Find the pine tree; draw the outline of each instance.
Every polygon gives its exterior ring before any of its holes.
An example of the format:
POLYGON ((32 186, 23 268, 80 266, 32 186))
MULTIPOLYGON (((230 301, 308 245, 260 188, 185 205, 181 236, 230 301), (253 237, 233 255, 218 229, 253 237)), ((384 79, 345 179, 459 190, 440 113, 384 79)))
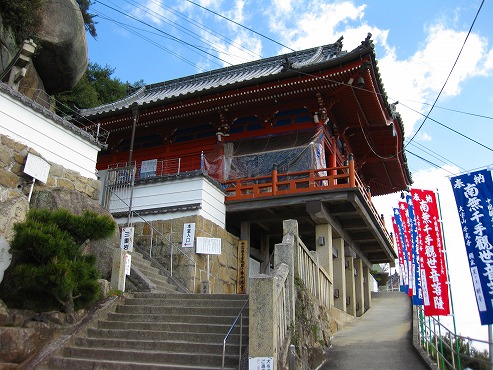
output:
POLYGON ((89 239, 100 239, 111 235, 115 229, 115 223, 110 216, 102 215, 87 211, 81 216, 74 215, 65 210, 61 209, 56 211, 44 210, 30 210, 25 222, 16 224, 14 228, 15 234, 11 244, 11 250, 17 262, 13 270, 18 294, 25 300, 44 309, 62 308, 66 313, 72 313, 75 309, 94 302, 99 298, 98 272, 96 268, 96 258, 92 255, 82 255, 82 245, 89 239))

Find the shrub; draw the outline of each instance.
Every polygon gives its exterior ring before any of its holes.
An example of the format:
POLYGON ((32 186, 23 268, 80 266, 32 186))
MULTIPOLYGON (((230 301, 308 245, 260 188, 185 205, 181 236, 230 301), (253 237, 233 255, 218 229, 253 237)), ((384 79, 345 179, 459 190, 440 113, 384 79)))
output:
POLYGON ((86 240, 103 238, 111 235, 115 229, 115 224, 111 216, 101 215, 87 211, 81 216, 76 216, 63 209, 54 211, 44 210, 30 210, 25 222, 16 224, 14 228, 14 237, 11 243, 11 250, 16 261, 13 273, 19 298, 29 305, 33 305, 42 310, 60 308, 67 313, 71 313, 77 308, 83 307, 97 300, 100 293, 98 281, 99 274, 96 268, 96 258, 92 255, 83 255, 81 247, 86 240))

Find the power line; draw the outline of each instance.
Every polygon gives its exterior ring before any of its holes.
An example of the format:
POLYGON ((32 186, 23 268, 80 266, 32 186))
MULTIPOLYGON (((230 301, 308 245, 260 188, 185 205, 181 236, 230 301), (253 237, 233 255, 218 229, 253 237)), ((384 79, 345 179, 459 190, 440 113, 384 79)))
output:
POLYGON ((269 37, 250 28, 231 19, 201 5, 191 0, 186 0, 186 1, 215 15, 228 21, 245 29, 266 39, 291 51, 295 52, 296 50, 293 49, 269 37))
POLYGON ((98 0, 96 2, 112 10, 132 19, 145 25, 155 30, 168 36, 175 41, 184 45, 186 45, 198 50, 208 55, 221 61, 226 64, 232 65, 232 64, 213 54, 203 50, 192 44, 182 40, 156 27, 133 16, 102 2, 98 0))
POLYGON ((461 55, 470 34, 478 16, 484 3, 484 0, 482 0, 478 10, 465 38, 462 46, 452 67, 440 91, 426 116, 416 132, 404 147, 405 148, 409 143, 413 141, 416 136, 422 128, 424 124, 429 117, 443 91, 461 55))
MULTIPOLYGON (((453 132, 473 142, 478 145, 479 145, 488 150, 493 152, 493 149, 475 140, 464 134, 463 134, 456 130, 432 118, 428 115, 424 117, 427 118, 432 121, 453 132)), ((424 114, 402 103, 399 104, 401 104, 405 107, 415 112, 424 116, 424 114)), ((415 134, 412 139, 411 138, 405 146, 405 147, 410 144, 416 135, 417 134, 415 134)))

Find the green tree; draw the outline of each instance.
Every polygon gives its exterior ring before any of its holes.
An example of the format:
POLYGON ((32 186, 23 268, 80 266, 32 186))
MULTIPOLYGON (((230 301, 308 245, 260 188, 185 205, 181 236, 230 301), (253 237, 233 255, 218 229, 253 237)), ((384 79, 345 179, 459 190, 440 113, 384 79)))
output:
POLYGON ((98 272, 96 268, 96 258, 92 255, 84 255, 81 248, 86 240, 103 238, 111 235, 115 229, 115 223, 111 217, 106 215, 99 215, 93 212, 87 211, 81 216, 74 215, 63 209, 53 211, 33 209, 29 212, 25 222, 16 224, 14 228, 14 237, 11 243, 11 250, 16 261, 14 268, 13 275, 16 285, 18 297, 32 306, 44 309, 62 308, 66 313, 71 313, 77 308, 83 307, 96 301, 99 297, 98 272))
POLYGON ((96 27, 95 26, 97 22, 94 21, 94 19, 95 15, 88 12, 90 7, 93 3, 91 0, 76 0, 78 4, 82 14, 85 26, 86 31, 88 31, 91 36, 95 38, 97 37, 96 27))
POLYGON ((129 89, 137 87, 143 86, 144 82, 142 80, 137 82, 132 86, 129 82, 123 82, 117 78, 113 78, 114 68, 107 66, 103 67, 96 63, 90 62, 84 75, 72 90, 55 95, 56 105, 56 113, 64 115, 74 115, 78 109, 92 108, 102 104, 110 103, 121 99, 126 96, 129 89))
MULTIPOLYGON (((46 0, 0 0, 0 14, 4 23, 12 29, 16 38, 19 43, 26 39, 32 38, 36 40, 36 35, 41 19, 39 12, 46 0)), ((90 13, 89 8, 94 2, 90 0, 76 0, 81 12, 84 22, 85 28, 94 39, 97 35, 96 28, 95 15, 90 13)))

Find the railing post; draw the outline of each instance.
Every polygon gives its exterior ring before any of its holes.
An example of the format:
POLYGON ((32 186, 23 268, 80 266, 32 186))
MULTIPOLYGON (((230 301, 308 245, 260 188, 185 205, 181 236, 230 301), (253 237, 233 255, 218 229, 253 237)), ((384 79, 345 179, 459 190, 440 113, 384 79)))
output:
POLYGON ((350 187, 353 188, 356 186, 355 175, 354 158, 352 154, 349 154, 348 158, 349 160, 349 179, 350 187))
POLYGON ((272 196, 277 195, 277 183, 278 169, 277 164, 275 164, 273 165, 272 174, 272 196))

